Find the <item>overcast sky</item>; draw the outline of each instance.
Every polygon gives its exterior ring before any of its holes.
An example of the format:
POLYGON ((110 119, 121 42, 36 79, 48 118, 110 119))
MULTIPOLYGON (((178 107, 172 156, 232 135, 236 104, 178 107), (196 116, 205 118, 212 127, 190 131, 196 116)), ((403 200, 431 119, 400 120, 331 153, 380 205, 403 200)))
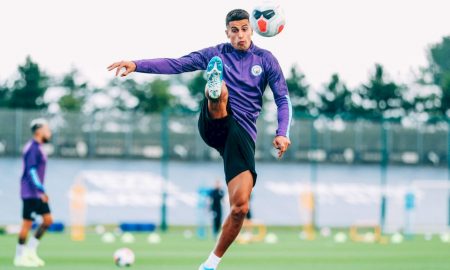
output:
MULTIPOLYGON (((53 75, 59 75, 68 71, 73 66, 78 68, 86 79, 101 87, 113 75, 106 71, 106 66, 115 60, 163 57, 179 57, 192 51, 227 41, 224 31, 224 18, 227 12, 235 7, 249 10, 262 1, 214 0, 119 1, 115 0, 100 1, 92 0, 38 0, 6 0, 0 2, 0 27, 1 31, 0 64, 0 83, 14 75, 17 67, 29 55, 42 66, 45 71, 53 75)), ((278 59, 286 74, 295 62, 307 76, 307 81, 317 89, 337 71, 350 87, 364 83, 375 62, 383 64, 394 79, 406 82, 411 79, 412 72, 427 63, 426 50, 429 45, 440 41, 443 36, 450 35, 450 0, 305 0, 301 1, 277 0, 285 10, 287 23, 282 33, 275 38, 264 38, 256 35, 252 36, 256 45, 270 50, 278 59)), ((136 79, 145 76, 140 75, 133 75, 136 79)))

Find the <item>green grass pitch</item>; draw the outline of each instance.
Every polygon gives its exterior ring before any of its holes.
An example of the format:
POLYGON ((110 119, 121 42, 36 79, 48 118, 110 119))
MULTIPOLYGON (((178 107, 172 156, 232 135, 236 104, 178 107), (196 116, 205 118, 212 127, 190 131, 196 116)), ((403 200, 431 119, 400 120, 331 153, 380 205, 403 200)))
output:
MULTIPOLYGON (((225 270, 299 270, 303 269, 312 270, 416 270, 420 269, 429 270, 450 270, 450 243, 443 243, 436 235, 431 241, 426 241, 423 236, 417 236, 413 239, 399 244, 373 244, 348 242, 339 244, 334 242, 332 238, 320 238, 314 241, 300 241, 298 235, 298 230, 291 228, 269 228, 269 231, 277 234, 279 242, 275 244, 256 243, 243 245, 234 244, 218 269, 225 270)), ((40 269, 69 270, 88 270, 117 269, 112 260, 113 251, 121 247, 129 247, 135 252, 136 262, 130 269, 185 270, 189 269, 197 270, 199 265, 206 257, 214 245, 213 240, 184 239, 182 228, 173 228, 167 233, 161 234, 162 240, 161 244, 151 245, 146 241, 147 234, 136 234, 136 242, 132 244, 124 244, 118 241, 112 244, 101 243, 101 236, 94 234, 88 234, 86 242, 72 242, 67 234, 47 234, 42 242, 39 252, 40 256, 46 260, 47 265, 40 269)), ((12 264, 16 242, 16 235, 0 235, 0 270, 17 269, 12 264)))

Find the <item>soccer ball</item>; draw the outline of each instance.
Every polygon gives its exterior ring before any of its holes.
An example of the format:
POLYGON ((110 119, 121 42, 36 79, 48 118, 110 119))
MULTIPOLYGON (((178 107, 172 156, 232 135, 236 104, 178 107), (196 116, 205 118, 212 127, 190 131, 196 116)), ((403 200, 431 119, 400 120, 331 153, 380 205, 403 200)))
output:
POLYGON ((339 233, 336 233, 334 237, 334 241, 337 243, 343 243, 347 241, 347 236, 346 234, 342 232, 337 232, 339 233))
POLYGON ((156 233, 152 233, 148 235, 147 241, 151 244, 159 244, 161 241, 161 237, 156 233))
POLYGON ((116 238, 115 238, 114 234, 111 233, 111 232, 107 232, 103 234, 101 240, 105 243, 111 243, 115 242, 116 238))
POLYGON ((391 242, 395 244, 399 244, 399 243, 403 242, 404 238, 402 234, 398 233, 396 233, 392 235, 391 238, 391 242))
POLYGON ((254 8, 250 16, 250 22, 254 30, 259 34, 265 37, 272 37, 280 33, 284 29, 285 23, 285 17, 284 12, 279 4, 265 3, 254 8))
POLYGON ((124 243, 134 243, 135 241, 135 240, 134 236, 130 233, 124 233, 121 238, 121 241, 124 243))
POLYGON ((115 251, 114 256, 114 261, 117 266, 122 267, 126 267, 130 266, 134 263, 135 259, 135 255, 134 255, 133 251, 127 248, 122 248, 115 251))
POLYGON ((268 233, 265 238, 265 243, 270 244, 274 244, 278 242, 278 238, 276 234, 272 233, 268 233))

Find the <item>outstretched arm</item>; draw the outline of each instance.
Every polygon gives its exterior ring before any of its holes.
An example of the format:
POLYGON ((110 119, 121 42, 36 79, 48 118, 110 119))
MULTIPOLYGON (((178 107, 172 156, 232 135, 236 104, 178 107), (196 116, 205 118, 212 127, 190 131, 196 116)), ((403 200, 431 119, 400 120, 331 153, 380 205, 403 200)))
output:
POLYGON ((292 108, 289 96, 287 85, 283 74, 280 66, 278 62, 274 56, 270 54, 268 58, 267 68, 268 72, 268 82, 271 89, 274 95, 275 102, 277 106, 278 122, 278 128, 276 132, 276 135, 273 141, 273 145, 278 151, 278 157, 281 158, 291 144, 289 137, 289 133, 292 117, 292 108))
POLYGON ((124 61, 116 62, 107 67, 109 71, 116 69, 116 77, 120 74, 121 78, 133 72, 137 72, 157 74, 176 74, 198 70, 205 70, 208 62, 214 55, 214 48, 210 47, 199 51, 193 52, 180 58, 161 58, 141 60, 131 61, 124 61), (126 71, 120 72, 124 67, 126 71))

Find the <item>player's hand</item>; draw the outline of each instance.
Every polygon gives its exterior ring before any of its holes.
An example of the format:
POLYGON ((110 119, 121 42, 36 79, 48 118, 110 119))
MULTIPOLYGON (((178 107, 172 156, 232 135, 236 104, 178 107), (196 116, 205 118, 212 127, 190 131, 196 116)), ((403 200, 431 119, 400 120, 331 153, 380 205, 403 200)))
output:
POLYGON ((124 77, 133 72, 136 70, 136 64, 132 61, 119 61, 121 62, 116 62, 107 67, 108 71, 110 71, 116 69, 115 77, 116 76, 118 76, 123 67, 126 70, 119 75, 122 77, 124 77))
POLYGON ((49 199, 48 194, 47 196, 44 192, 42 195, 41 193, 41 197, 40 195, 42 201, 45 203, 48 203, 49 199))
POLYGON ((278 158, 281 158, 283 155, 287 150, 291 143, 289 139, 290 138, 288 138, 284 136, 276 136, 273 141, 273 145, 277 150, 278 148, 278 158))

